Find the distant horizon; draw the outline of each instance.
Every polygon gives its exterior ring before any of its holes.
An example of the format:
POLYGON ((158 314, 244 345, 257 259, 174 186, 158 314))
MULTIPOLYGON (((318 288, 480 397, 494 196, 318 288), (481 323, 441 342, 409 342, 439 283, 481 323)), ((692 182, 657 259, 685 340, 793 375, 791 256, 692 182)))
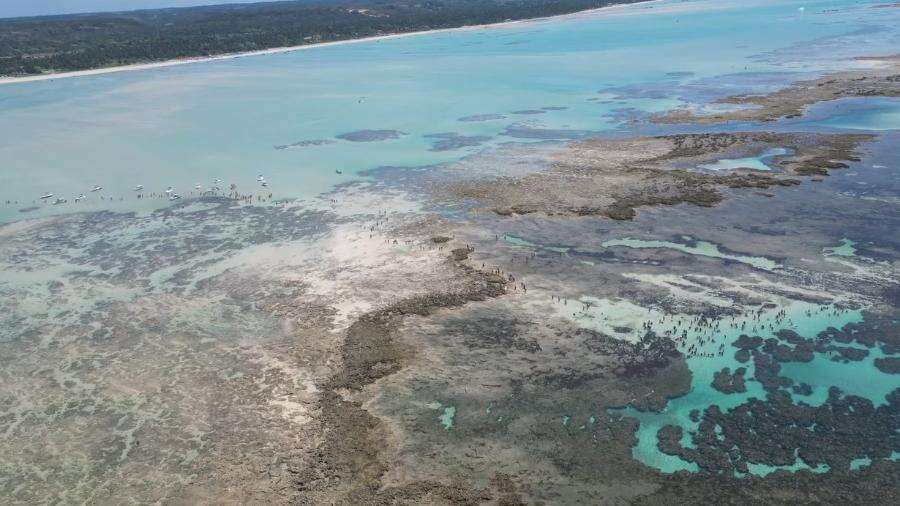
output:
POLYGON ((26 17, 51 16, 57 15, 114 12, 151 9, 187 7, 247 3, 256 3, 280 0, 6 0, 0 3, 0 19, 26 17))

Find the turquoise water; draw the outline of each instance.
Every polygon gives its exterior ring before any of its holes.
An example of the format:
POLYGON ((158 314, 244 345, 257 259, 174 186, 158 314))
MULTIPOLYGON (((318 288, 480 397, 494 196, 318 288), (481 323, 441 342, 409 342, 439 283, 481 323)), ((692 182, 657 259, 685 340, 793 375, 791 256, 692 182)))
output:
POLYGON ((871 348, 867 357, 862 360, 845 363, 832 362, 829 355, 819 355, 816 360, 808 363, 791 362, 782 364, 781 374, 809 385, 814 389, 811 395, 797 398, 811 405, 820 405, 827 399, 830 386, 838 386, 847 394, 869 398, 876 406, 886 404, 886 396, 900 386, 900 380, 877 369, 874 364, 875 359, 887 357, 880 348, 871 348))
POLYGON ((730 159, 721 159, 711 163, 700 165, 697 167, 708 170, 730 170, 742 168, 764 171, 773 170, 769 164, 774 157, 789 154, 788 150, 784 148, 770 148, 759 155, 754 157, 750 157, 730 159))
POLYGON ((692 245, 668 241, 652 240, 648 241, 630 238, 615 239, 602 242, 602 247, 612 247, 619 246, 631 248, 656 248, 671 249, 689 254, 729 260, 747 264, 762 270, 773 270, 781 267, 779 263, 767 258, 733 254, 721 251, 718 245, 704 241, 694 241, 688 236, 684 240, 693 241, 692 245))
MULTIPOLYGON (((691 389, 686 395, 670 400, 662 412, 641 412, 629 407, 622 410, 612 410, 638 420, 640 424, 637 434, 638 442, 633 449, 634 458, 667 474, 681 470, 698 471, 697 465, 663 453, 657 448, 657 433, 664 425, 678 425, 684 429, 683 446, 691 447, 690 436, 699 425, 688 417, 694 408, 701 412, 708 406, 715 404, 724 412, 744 403, 751 398, 764 399, 767 393, 758 382, 751 379, 755 375, 753 362, 741 363, 734 358, 735 347, 729 346, 743 333, 768 338, 775 337, 774 333, 782 329, 790 329, 807 338, 812 338, 829 327, 840 328, 849 323, 862 321, 862 314, 856 310, 842 310, 830 305, 817 305, 800 301, 782 300, 777 307, 760 311, 758 320, 749 315, 722 318, 719 329, 690 332, 680 348, 684 350, 703 337, 706 341, 699 351, 713 353, 711 357, 696 356, 686 359, 692 374, 691 389), (712 387, 714 374, 724 368, 747 368, 746 393, 723 394, 712 387), (721 357, 714 353, 721 344, 725 344, 725 352, 721 357), (778 322, 776 313, 783 309, 787 316, 778 322), (749 325, 742 329, 744 323, 749 325)), ((876 405, 884 404, 886 395, 900 386, 900 379, 880 371, 871 363, 884 354, 875 347, 864 361, 845 363, 831 361, 829 355, 815 354, 814 360, 807 363, 795 362, 782 364, 781 375, 791 378, 796 382, 806 382, 814 388, 811 396, 792 394, 796 402, 818 405, 825 401, 829 386, 838 386, 846 393, 868 398, 876 405)), ((660 323, 653 319, 653 330, 663 334, 676 323, 682 325, 690 318, 675 315, 660 323)), ((749 466, 753 474, 764 475, 776 470, 770 466, 756 464, 749 466)), ((802 461, 798 460, 790 469, 809 468, 802 461)), ((815 470, 823 473, 828 468, 815 470)))
POLYGON ((558 245, 544 245, 532 242, 520 237, 508 234, 503 235, 504 241, 510 244, 518 246, 523 246, 531 248, 537 248, 564 254, 572 250, 570 247, 558 245))
MULTIPOLYGON (((774 270, 782 267, 779 263, 771 259, 725 252, 716 244, 700 240, 695 240, 691 237, 683 237, 685 243, 656 240, 643 240, 630 238, 610 239, 600 245, 605 248, 616 247, 625 247, 639 249, 671 249, 689 254, 733 261, 747 264, 762 270, 774 270)), ((549 245, 536 243, 514 235, 504 234, 503 241, 513 245, 545 250, 563 254, 571 252, 573 248, 562 245, 549 245)), ((582 261, 592 265, 592 262, 582 261)))
POLYGON ((895 53, 899 9, 869 9, 874 2, 751 0, 665 1, 564 18, 313 49, 295 52, 140 71, 0 86, 0 222, 52 213, 102 209, 148 209, 168 205, 167 198, 136 199, 135 185, 158 194, 170 186, 185 197, 213 185, 216 178, 245 194, 276 198, 311 198, 366 169, 386 165, 415 166, 451 161, 496 143, 567 135, 564 131, 605 130, 619 126, 616 110, 659 111, 714 94, 744 91, 722 75, 774 72, 771 83, 790 79, 779 72, 818 71, 846 65, 855 48, 868 54, 895 53), (365 143, 366 135, 336 136, 365 130, 391 131, 365 143), (450 133, 464 137, 464 143, 427 135, 450 133), (48 203, 58 197, 68 201, 55 206, 48 203), (265 188, 256 181, 261 173, 268 183, 265 188), (39 201, 43 193, 54 193, 53 199, 39 201), (86 200, 72 202, 82 192, 86 200))
POLYGON ((453 426, 456 413, 456 407, 451 405, 444 408, 441 415, 439 419, 442 425, 446 430, 450 430, 453 426))
POLYGON ((816 467, 811 467, 798 457, 794 464, 785 466, 775 466, 760 464, 749 463, 748 468, 751 474, 761 476, 765 476, 778 470, 797 471, 804 469, 808 470, 814 473, 824 473, 830 470, 826 464, 821 464, 816 467))
POLYGON ((856 253, 855 242, 847 238, 843 238, 838 246, 824 248, 823 253, 826 256, 834 256, 853 257, 856 253))

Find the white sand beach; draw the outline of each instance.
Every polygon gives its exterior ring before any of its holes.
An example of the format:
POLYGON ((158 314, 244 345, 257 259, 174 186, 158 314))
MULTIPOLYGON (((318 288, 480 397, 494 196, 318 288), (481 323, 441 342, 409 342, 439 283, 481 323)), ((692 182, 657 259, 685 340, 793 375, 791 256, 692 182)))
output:
POLYGON ((544 21, 549 19, 564 18, 587 15, 601 11, 605 13, 631 8, 638 4, 643 5, 661 2, 666 0, 648 0, 634 4, 620 4, 582 11, 558 16, 526 19, 499 23, 478 25, 469 25, 461 27, 390 34, 361 38, 268 49, 203 57, 195 57, 84 70, 78 71, 51 73, 27 76, 0 77, 0 85, 98 75, 121 72, 145 70, 190 64, 234 59, 239 58, 292 52, 324 47, 385 40, 439 33, 445 33, 488 28, 499 28, 507 26, 544 21))

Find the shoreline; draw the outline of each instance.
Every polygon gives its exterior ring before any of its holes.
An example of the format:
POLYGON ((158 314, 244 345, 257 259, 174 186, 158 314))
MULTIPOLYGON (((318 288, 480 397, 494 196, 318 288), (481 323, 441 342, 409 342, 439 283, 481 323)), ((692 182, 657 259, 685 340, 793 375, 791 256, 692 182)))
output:
POLYGON ((645 0, 632 3, 612 5, 565 14, 476 25, 468 25, 457 27, 389 34, 327 42, 272 48, 236 53, 226 53, 212 56, 194 57, 100 68, 25 76, 0 77, 0 85, 23 83, 99 75, 122 72, 147 70, 199 63, 211 62, 257 56, 287 53, 317 48, 394 39, 425 35, 510 26, 526 23, 581 16, 599 12, 607 12, 643 5, 659 3, 667 0, 645 0))

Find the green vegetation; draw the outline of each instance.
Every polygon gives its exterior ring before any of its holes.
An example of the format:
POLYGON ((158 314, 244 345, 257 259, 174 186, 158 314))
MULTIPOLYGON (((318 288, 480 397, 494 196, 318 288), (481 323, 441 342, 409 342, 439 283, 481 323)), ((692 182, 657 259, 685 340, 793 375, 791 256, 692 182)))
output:
POLYGON ((14 76, 87 69, 190 57, 196 57, 366 37, 370 36, 481 24, 562 14, 619 3, 632 3, 639 0, 297 0, 285 2, 229 5, 29 18, 0 19, 0 75, 14 76))

